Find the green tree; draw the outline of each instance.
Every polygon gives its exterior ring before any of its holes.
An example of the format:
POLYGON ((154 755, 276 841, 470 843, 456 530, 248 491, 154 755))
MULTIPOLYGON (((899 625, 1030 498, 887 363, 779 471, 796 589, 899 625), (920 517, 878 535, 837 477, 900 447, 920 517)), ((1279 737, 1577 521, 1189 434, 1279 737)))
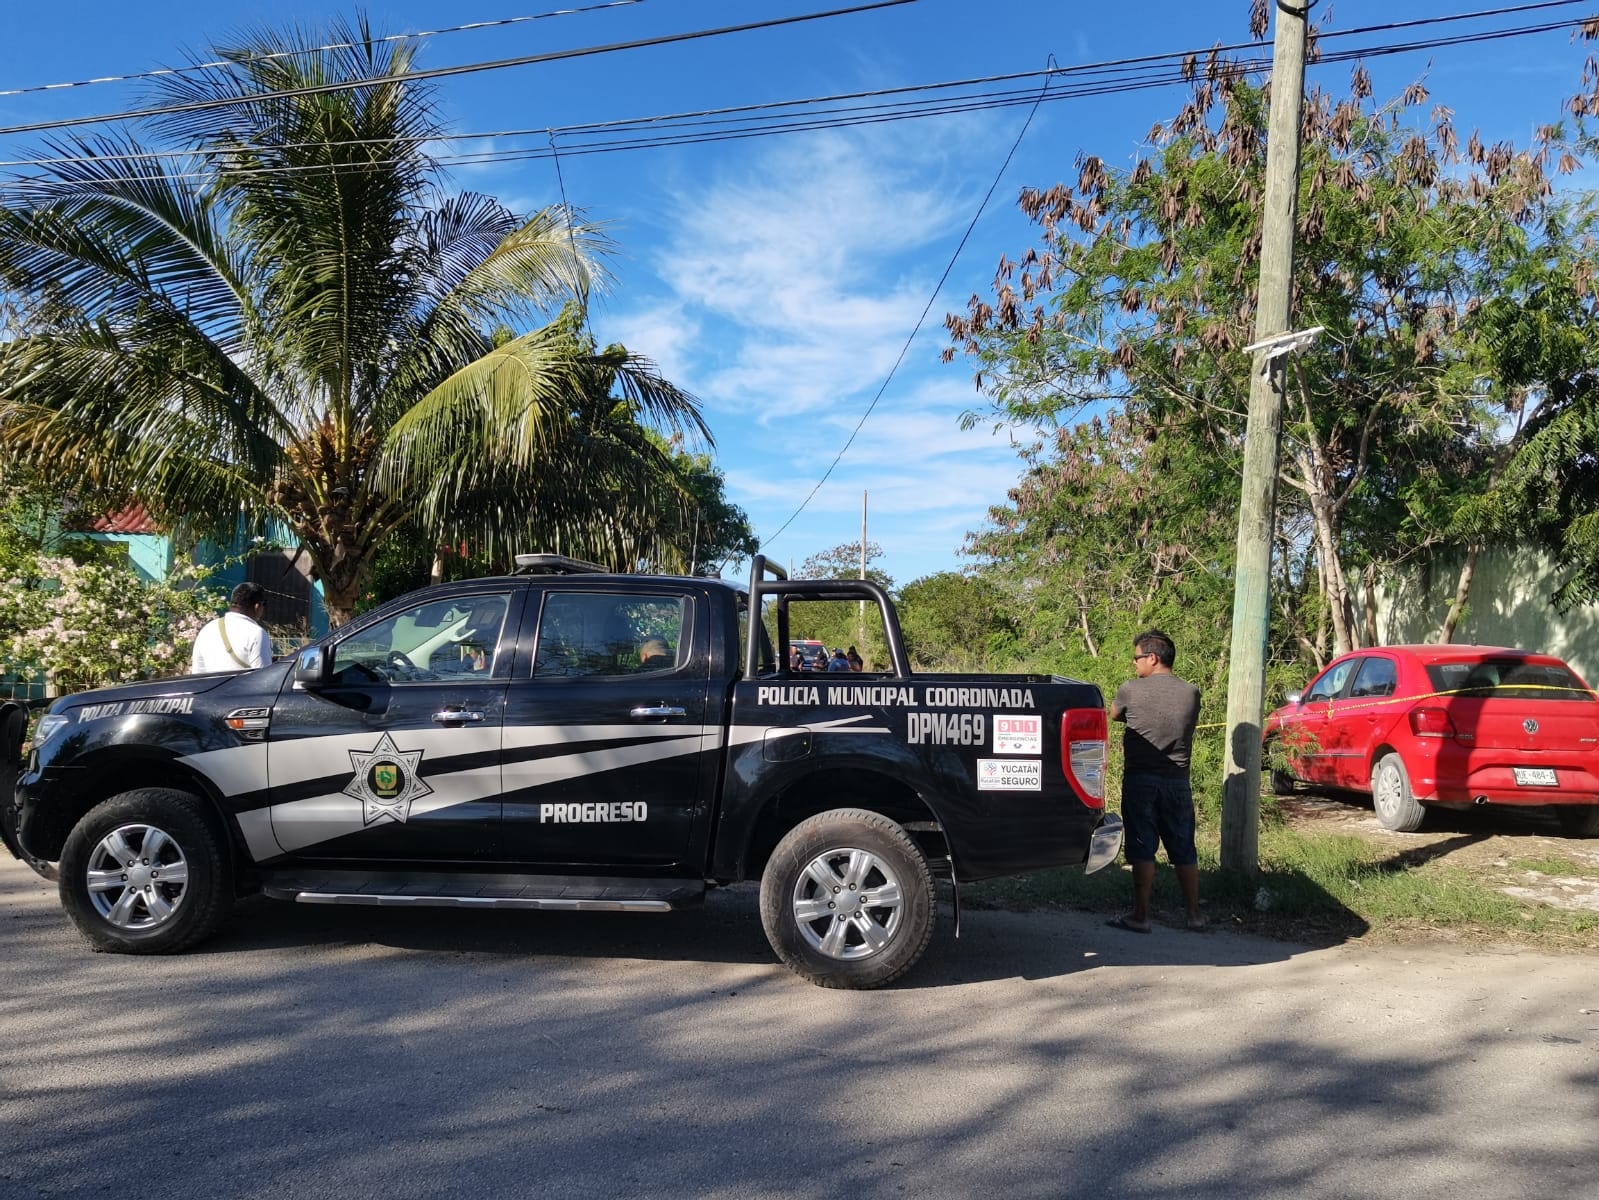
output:
MULTIPOLYGON (((675 481, 675 494, 682 498, 675 506, 660 505, 654 517, 660 522, 634 564, 640 570, 713 575, 725 560, 753 555, 759 546, 742 509, 727 499, 723 475, 709 455, 671 447, 662 440, 675 481)), ((509 556, 491 554, 467 539, 443 540, 411 521, 393 532, 377 550, 371 581, 361 597, 360 606, 363 610, 430 583, 508 572, 515 565, 509 556)), ((539 553, 550 548, 542 542, 528 541, 513 550, 539 553)))
POLYGON ((1573 238, 1560 238, 1516 295, 1492 298, 1483 306, 1479 349, 1513 424, 1488 477, 1456 514, 1454 532, 1473 549, 1490 540, 1536 542, 1570 573, 1550 600, 1559 608, 1599 601, 1599 349, 1599 302, 1593 287, 1594 249, 1586 229, 1593 216, 1585 213, 1573 238))
POLYGON ((670 463, 682 501, 662 524, 659 550, 645 565, 665 572, 716 576, 723 564, 747 560, 759 551, 759 542, 743 509, 726 498, 725 477, 708 453, 690 451, 674 444, 670 449, 670 463))
POLYGON ((945 571, 920 578, 902 587, 896 603, 908 651, 914 669, 957 673, 989 671, 1015 654, 1016 630, 1015 610, 999 585, 986 575, 945 571))
MULTIPOLYGON (((1045 497, 1058 487, 1081 493, 1085 470, 1098 489, 1121 492, 1114 527, 1073 519, 1051 534, 1047 520, 1027 523, 1040 557, 1082 556, 1105 566, 1078 579, 1078 607, 1129 577, 1110 563, 1138 564, 1158 578, 1170 547, 1205 572, 1230 575, 1232 552, 1219 535, 1236 503, 1235 471, 1243 429, 1258 271, 1267 97, 1233 65, 1214 55, 1188 64, 1193 94, 1175 118, 1156 127, 1148 154, 1125 172, 1083 155, 1076 184, 1023 192, 1020 206, 1042 227, 1043 239, 1016 261, 1002 261, 991 300, 973 296, 966 313, 948 317, 953 347, 974 357, 988 410, 968 417, 1032 426, 1048 437, 1088 416, 1105 415, 1111 444, 1046 444, 1023 486, 1045 497), (1156 474, 1170 475, 1149 525, 1134 518, 1156 474), (1213 522, 1185 498, 1191 494, 1213 507, 1213 522)), ((1324 326, 1320 342, 1292 363, 1285 415, 1279 522, 1289 540, 1277 568, 1292 640, 1318 657, 1370 641, 1375 565, 1443 538, 1474 474, 1490 456, 1499 417, 1478 377, 1472 348, 1480 299, 1502 293, 1536 249, 1555 131, 1544 130, 1532 152, 1458 141, 1447 108, 1413 120, 1428 94, 1417 84, 1392 103, 1376 104, 1364 69, 1357 67, 1343 99, 1314 91, 1307 102, 1295 266, 1296 327, 1324 326)))
MULTIPOLYGON (((792 608, 794 626, 791 631, 796 636, 822 640, 830 650, 854 645, 869 667, 888 662, 887 644, 880 617, 871 605, 857 602, 809 601, 792 608)), ((802 579, 857 579, 861 577, 861 542, 843 543, 809 556, 802 563, 795 577, 802 579)), ((866 543, 866 578, 891 592, 893 587, 893 578, 871 564, 884 553, 880 544, 868 539, 866 543)))
POLYGON ((310 559, 335 624, 352 614, 383 539, 410 521, 443 542, 465 538, 494 556, 534 543, 627 567, 660 548, 659 531, 684 499, 669 459, 647 427, 708 438, 695 401, 622 346, 598 351, 582 329, 582 302, 599 282, 606 240, 560 205, 522 219, 485 195, 449 194, 427 148, 444 135, 425 88, 408 78, 414 44, 377 40, 363 20, 316 36, 263 33, 214 53, 224 65, 164 79, 157 96, 175 109, 150 125, 172 161, 121 135, 52 142, 53 165, 0 187, 0 278, 22 309, 21 330, 0 355, 0 436, 10 451, 61 477, 122 486, 166 520, 231 526, 239 510, 287 524, 310 559), (577 304, 552 322, 547 314, 566 300, 577 304))
MULTIPOLYGON (((1454 532, 1474 550, 1487 538, 1537 542, 1570 573, 1550 600, 1560 609, 1599 602, 1599 349, 1599 239, 1599 195, 1589 190, 1557 208, 1548 221, 1541 255, 1526 268, 1514 293, 1487 299, 1481 312, 1479 348, 1497 396, 1512 417, 1512 432, 1495 464, 1492 487, 1480 488, 1459 514, 1454 532)), ((1599 135, 1593 124, 1599 113, 1599 59, 1588 57, 1580 91, 1566 103, 1573 125, 1562 163, 1599 152, 1599 135)), ((1587 21, 1581 29, 1585 39, 1599 38, 1599 22, 1587 21)))

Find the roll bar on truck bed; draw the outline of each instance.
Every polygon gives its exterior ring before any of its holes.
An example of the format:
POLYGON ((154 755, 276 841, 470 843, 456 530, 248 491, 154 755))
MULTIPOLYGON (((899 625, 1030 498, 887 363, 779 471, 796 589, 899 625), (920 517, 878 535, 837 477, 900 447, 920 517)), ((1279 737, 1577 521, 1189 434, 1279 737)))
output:
POLYGON ((883 587, 873 581, 865 579, 826 580, 790 580, 781 566, 758 554, 752 558, 749 591, 750 617, 747 630, 743 672, 746 679, 756 678, 760 673, 761 636, 764 627, 761 618, 762 602, 769 597, 775 599, 778 644, 787 646, 789 639, 788 604, 794 600, 850 601, 871 601, 878 608, 883 624, 891 666, 889 677, 906 680, 912 675, 893 601, 883 587))

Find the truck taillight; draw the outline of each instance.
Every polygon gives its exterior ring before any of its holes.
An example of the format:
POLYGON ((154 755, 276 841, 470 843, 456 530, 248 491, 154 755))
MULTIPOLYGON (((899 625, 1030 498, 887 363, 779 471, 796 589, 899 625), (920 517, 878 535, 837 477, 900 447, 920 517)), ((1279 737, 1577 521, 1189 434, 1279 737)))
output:
POLYGON ((1413 734, 1418 737, 1452 738, 1456 736, 1456 729, 1447 710, 1439 707, 1424 707, 1411 710, 1409 716, 1409 721, 1413 734))
POLYGON ((1107 758, 1108 723, 1105 710, 1101 708, 1068 709, 1062 716, 1060 745, 1063 772, 1081 801, 1088 807, 1102 809, 1104 805, 1104 777, 1107 758))

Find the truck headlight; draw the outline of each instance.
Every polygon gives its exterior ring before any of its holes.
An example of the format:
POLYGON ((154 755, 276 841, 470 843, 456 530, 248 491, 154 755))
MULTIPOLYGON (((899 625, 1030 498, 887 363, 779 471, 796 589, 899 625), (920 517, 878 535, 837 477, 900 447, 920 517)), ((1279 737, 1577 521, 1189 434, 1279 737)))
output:
POLYGON ((55 732, 71 723, 70 718, 61 714, 48 713, 40 718, 33 735, 32 744, 36 747, 43 745, 55 732))

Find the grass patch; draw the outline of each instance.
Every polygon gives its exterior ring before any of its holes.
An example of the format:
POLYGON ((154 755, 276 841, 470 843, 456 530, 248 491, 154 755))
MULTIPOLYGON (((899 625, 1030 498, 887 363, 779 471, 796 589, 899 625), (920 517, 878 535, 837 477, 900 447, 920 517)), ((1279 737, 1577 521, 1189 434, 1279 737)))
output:
MULTIPOLYGON (((1260 830, 1260 874, 1254 878, 1220 870, 1218 827, 1202 827, 1199 838, 1201 897, 1214 925, 1315 944, 1361 935, 1442 930, 1489 937, 1505 936, 1557 945, 1599 947, 1599 914, 1525 904, 1496 890, 1492 881, 1439 859, 1388 851, 1349 834, 1300 831, 1280 824, 1260 830)), ((1108 913, 1126 910, 1132 895, 1131 873, 1121 862, 1089 877, 1074 867, 979 883, 962 890, 962 901, 974 908, 1039 909, 1059 908, 1108 913)), ((1173 874, 1162 860, 1157 869, 1153 906, 1157 919, 1176 923, 1183 909, 1173 874)), ((1547 874, 1581 875, 1584 869, 1572 860, 1555 856, 1517 861, 1517 867, 1547 874)))
POLYGON ((1569 857, 1551 855, 1542 857, 1514 859, 1510 864, 1510 868, 1514 870, 1535 872, 1550 876, 1582 876, 1587 872, 1585 867, 1569 857))

